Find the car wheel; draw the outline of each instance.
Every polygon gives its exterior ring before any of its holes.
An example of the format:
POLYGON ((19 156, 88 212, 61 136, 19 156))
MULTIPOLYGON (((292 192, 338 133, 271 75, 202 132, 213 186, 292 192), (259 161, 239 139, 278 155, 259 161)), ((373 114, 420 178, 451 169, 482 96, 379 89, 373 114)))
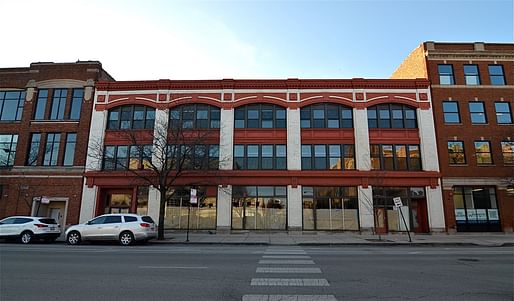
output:
POLYGON ((20 237, 20 242, 24 244, 27 244, 31 242, 33 237, 33 233, 29 231, 26 231, 22 233, 20 237))
POLYGON ((121 233, 119 237, 119 243, 122 245, 126 246, 131 245, 134 241, 134 235, 129 231, 125 231, 121 233))
POLYGON ((81 236, 79 232, 77 231, 73 231, 67 234, 66 242, 70 245, 77 245, 81 243, 81 236))

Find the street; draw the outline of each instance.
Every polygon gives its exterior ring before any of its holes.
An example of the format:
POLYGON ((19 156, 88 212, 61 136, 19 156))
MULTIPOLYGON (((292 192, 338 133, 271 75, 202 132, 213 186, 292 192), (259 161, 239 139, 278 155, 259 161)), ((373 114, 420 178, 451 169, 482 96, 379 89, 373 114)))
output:
POLYGON ((113 244, 86 244, 78 246, 39 243, 30 245, 2 243, 0 247, 0 301, 21 300, 202 300, 242 300, 246 301, 269 300, 491 300, 513 300, 513 279, 514 255, 512 247, 389 247, 371 246, 365 247, 347 246, 213 245, 153 244, 124 247, 113 244))

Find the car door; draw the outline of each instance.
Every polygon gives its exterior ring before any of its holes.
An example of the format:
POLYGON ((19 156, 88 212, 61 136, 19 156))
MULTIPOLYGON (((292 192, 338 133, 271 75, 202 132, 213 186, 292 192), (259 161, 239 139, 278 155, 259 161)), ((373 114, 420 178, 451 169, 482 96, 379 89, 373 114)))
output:
POLYGON ((13 231, 16 229, 17 225, 14 224, 16 218, 7 218, 1 221, 0 222, 0 236, 8 236, 20 234, 13 231))
POLYGON ((107 216, 101 216, 87 222, 83 227, 81 233, 82 238, 86 240, 95 240, 102 239, 103 224, 104 224, 106 217, 107 216))
POLYGON ((122 222, 121 216, 117 215, 113 215, 111 216, 106 216, 103 226, 102 234, 104 239, 110 240, 114 240, 118 239, 122 222))

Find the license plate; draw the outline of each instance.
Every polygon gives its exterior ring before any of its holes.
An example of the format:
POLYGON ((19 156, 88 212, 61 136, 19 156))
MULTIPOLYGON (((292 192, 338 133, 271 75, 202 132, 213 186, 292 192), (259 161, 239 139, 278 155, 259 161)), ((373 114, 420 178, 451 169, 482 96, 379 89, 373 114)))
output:
POLYGON ((50 227, 50 231, 51 229, 52 231, 55 230, 55 227, 50 227))

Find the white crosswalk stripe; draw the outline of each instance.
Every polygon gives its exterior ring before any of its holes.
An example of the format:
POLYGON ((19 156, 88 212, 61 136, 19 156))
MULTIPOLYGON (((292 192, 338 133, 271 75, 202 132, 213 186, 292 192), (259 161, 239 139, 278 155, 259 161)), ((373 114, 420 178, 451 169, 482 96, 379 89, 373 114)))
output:
POLYGON ((261 260, 260 259, 259 264, 280 264, 303 265, 308 265, 315 264, 313 260, 288 260, 282 259, 284 260, 261 260))
POLYGON ((322 273, 320 268, 292 268, 284 267, 286 268, 280 267, 281 268, 262 267, 258 267, 256 271, 256 273, 322 273))
POLYGON ((246 295, 241 299, 244 301, 337 301, 334 295, 246 295))
POLYGON ((265 255, 261 257, 263 258, 270 259, 308 259, 312 258, 310 256, 296 255, 265 255))
POLYGON ((314 279, 292 278, 253 278, 250 285, 253 286, 329 286, 328 280, 324 279, 314 279))

